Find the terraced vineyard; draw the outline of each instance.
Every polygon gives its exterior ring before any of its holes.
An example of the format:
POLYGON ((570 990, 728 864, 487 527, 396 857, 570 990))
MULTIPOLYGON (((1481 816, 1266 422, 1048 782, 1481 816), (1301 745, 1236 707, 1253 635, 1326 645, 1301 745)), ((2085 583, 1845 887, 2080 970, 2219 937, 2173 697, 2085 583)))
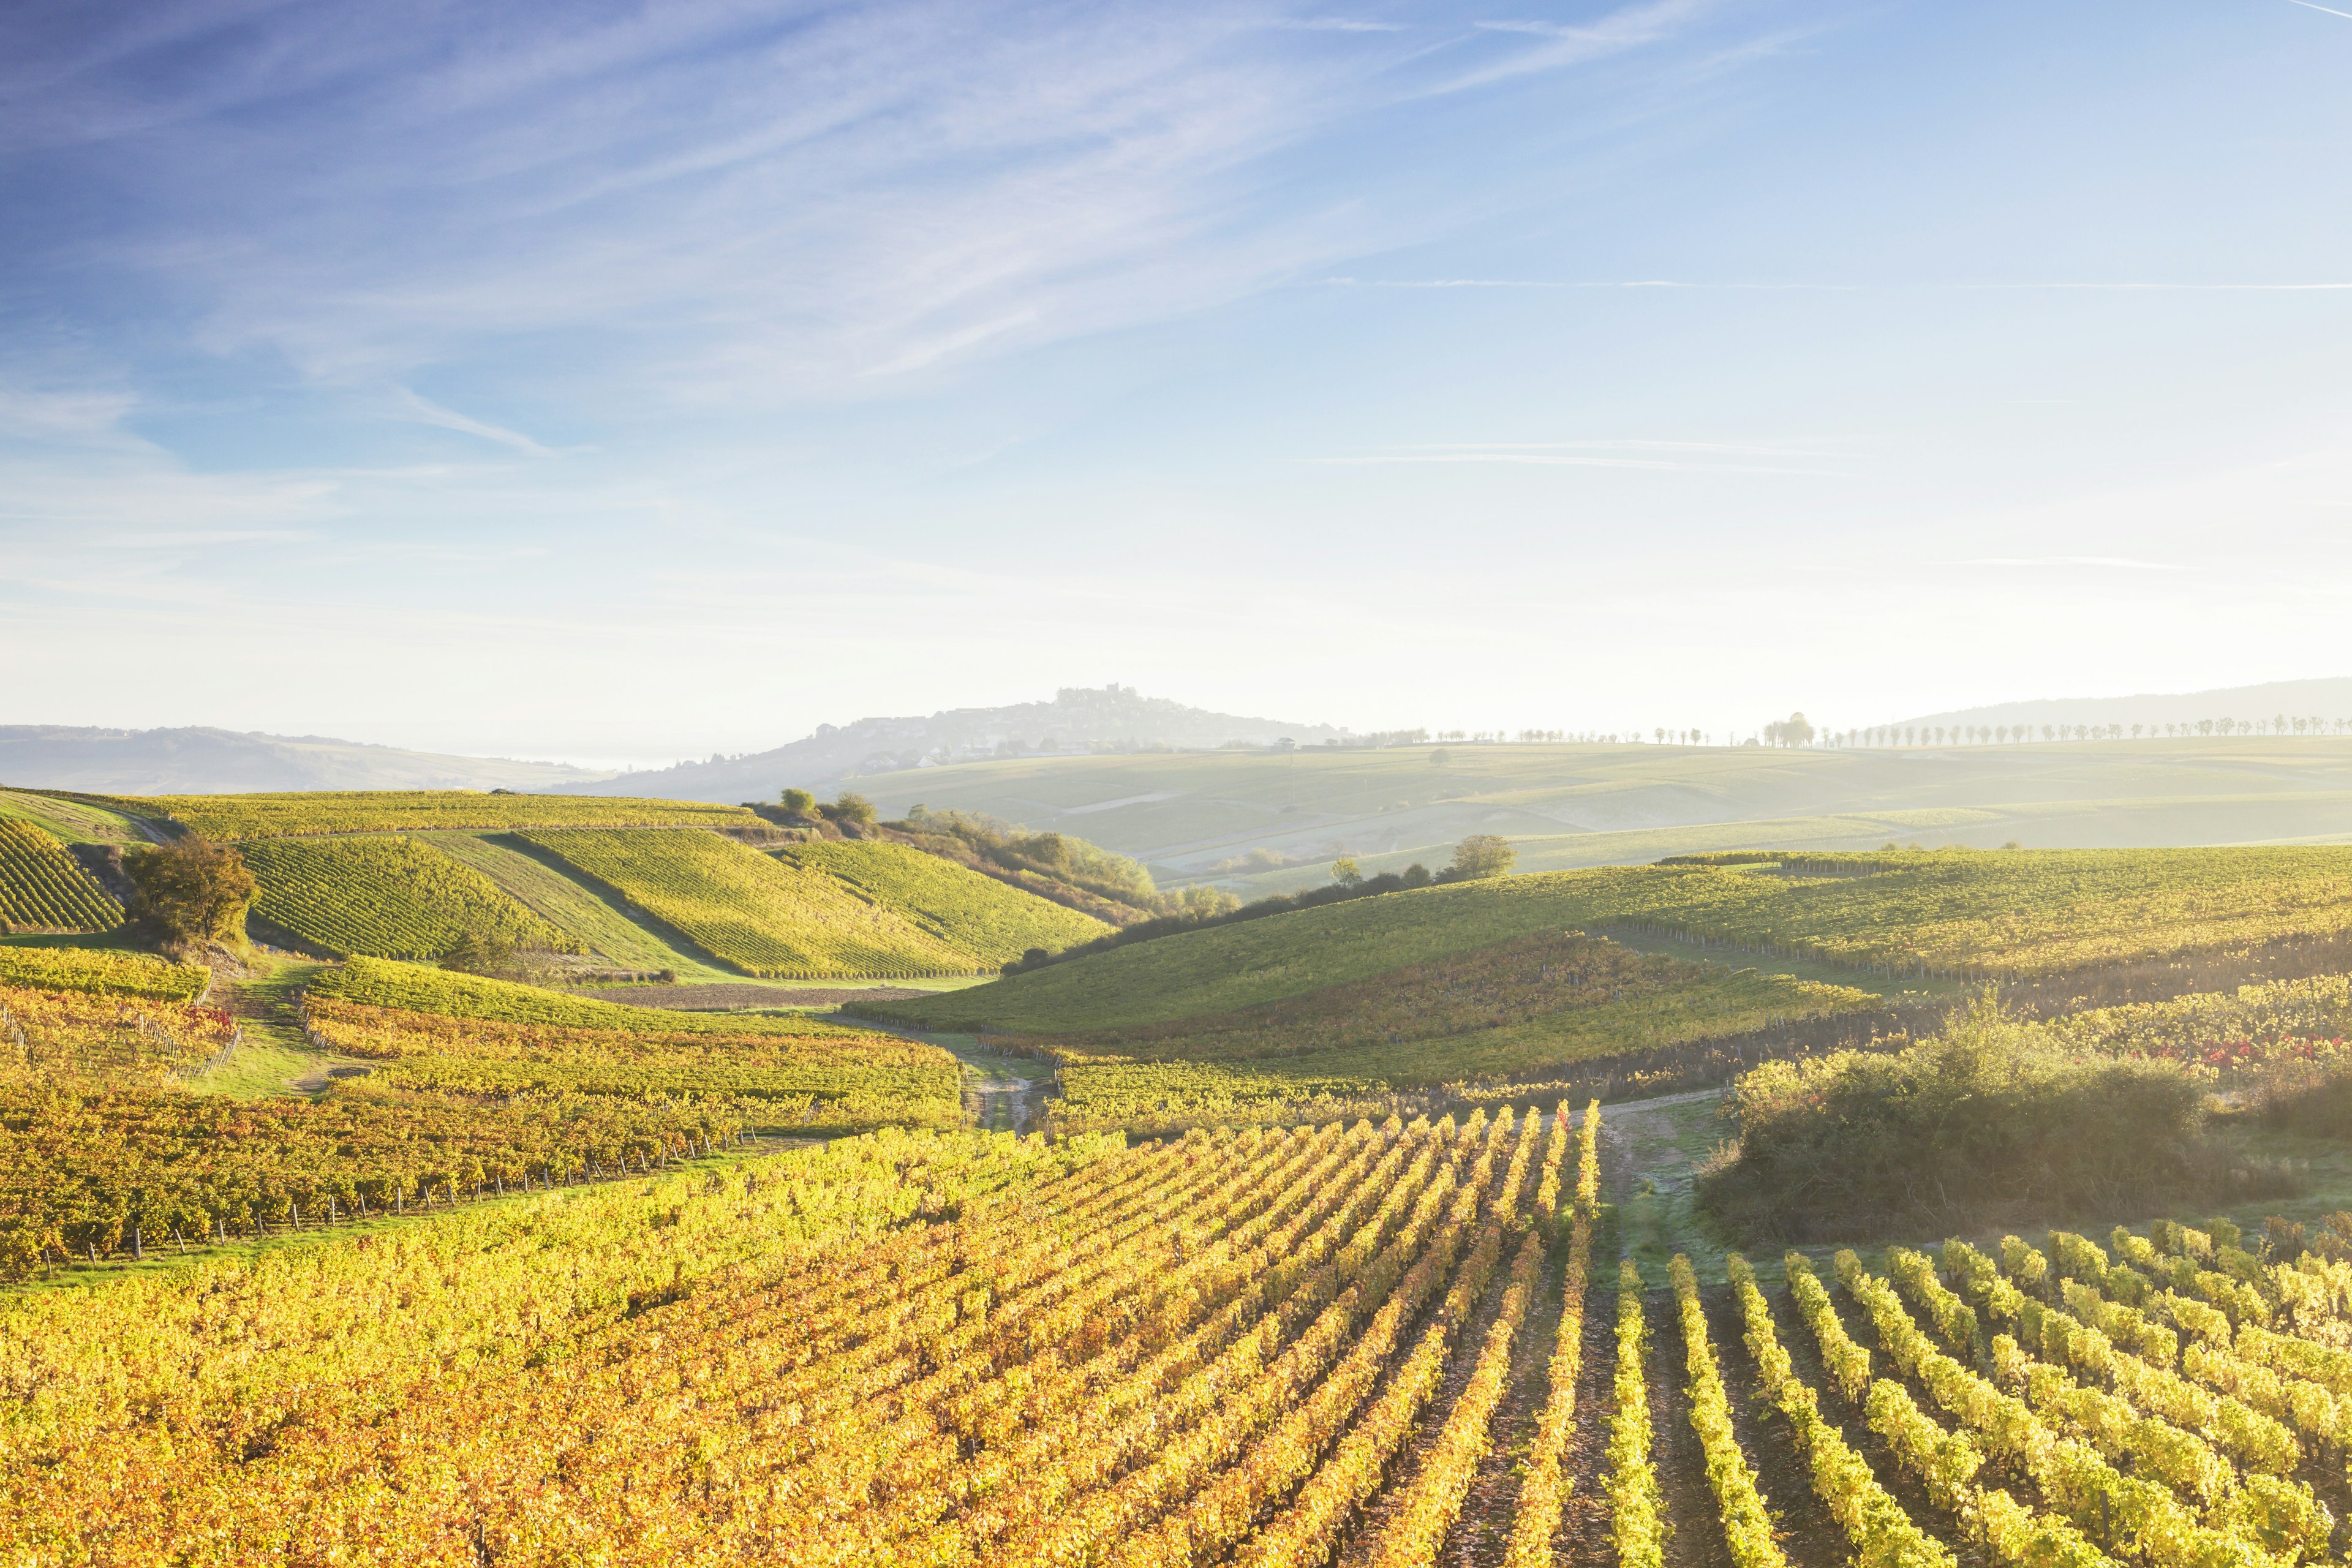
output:
POLYGON ((757 816, 743 807, 664 800, 448 791, 319 791, 273 794, 88 798, 102 806, 164 819, 216 840, 234 841, 281 837, 452 829, 505 829, 542 826, 757 826, 757 816))
POLYGON ((751 974, 781 978, 916 978, 973 973, 990 965, 893 910, 873 902, 831 875, 789 865, 731 839, 702 831, 649 829, 588 831, 532 831, 521 837, 672 928, 712 955, 751 974))
POLYGON ((1105 934, 1112 929, 1105 922, 974 872, 943 858, 899 845, 877 841, 822 840, 778 851, 775 858, 800 869, 832 876, 869 900, 899 912, 932 936, 971 956, 981 965, 993 969, 1035 947, 1055 952, 1105 934))
POLYGON ((498 938, 522 948, 576 952, 580 943, 520 903, 487 878, 420 840, 398 835, 367 837, 265 840, 244 847, 245 859, 258 881, 255 911, 319 951, 338 957, 353 954, 416 958, 438 956, 464 935, 498 938))
POLYGON ((0 931, 15 929, 67 931, 101 931, 119 926, 124 919, 123 906, 82 868, 57 838, 26 822, 12 816, 0 816, 0 931))

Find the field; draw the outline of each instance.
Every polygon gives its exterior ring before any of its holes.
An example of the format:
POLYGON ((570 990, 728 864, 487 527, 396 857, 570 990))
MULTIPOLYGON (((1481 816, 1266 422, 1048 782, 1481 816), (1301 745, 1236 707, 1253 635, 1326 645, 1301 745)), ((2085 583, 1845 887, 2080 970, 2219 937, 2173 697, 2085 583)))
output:
POLYGON ((320 974, 309 986, 310 994, 362 1005, 454 1017, 592 1029, 637 1029, 668 1032, 716 1029, 727 1032, 824 1033, 838 1026, 796 1014, 718 1016, 634 1006, 489 977, 397 962, 356 958, 320 974))
POLYGON ((646 924, 631 920, 612 901, 568 875, 516 836, 446 832, 425 836, 423 840, 487 877, 509 895, 575 940, 584 949, 620 967, 647 973, 669 969, 688 981, 721 981, 736 978, 732 971, 712 965, 689 952, 689 944, 669 941, 646 924))
POLYGON ((823 840, 776 851, 776 858, 799 868, 833 877, 869 901, 897 911, 941 942, 950 943, 992 969, 1036 947, 1055 952, 1101 936, 1112 929, 1105 922, 1018 889, 933 855, 884 841, 823 840))
POLYGON ((444 829, 507 829, 551 826, 757 826, 757 816, 740 806, 625 798, 444 791, 321 791, 253 795, 63 797, 135 816, 159 817, 215 840, 234 841, 285 837, 444 829))
POLYGON ((625 1021, 624 1026, 601 1028, 453 1018, 313 995, 305 1005, 303 1019, 314 1045, 347 1057, 381 1064, 370 1077, 384 1086, 484 1099, 592 1096, 720 1109, 744 1125, 834 1132, 890 1125, 953 1127, 961 1121, 961 1070, 954 1058, 939 1047, 803 1019, 755 1019, 747 1024, 726 1017, 625 1021))
POLYGON ((1859 977, 2031 976, 2352 929, 2352 848, 1897 852, 1886 855, 1735 858, 1530 875, 1404 891, 1167 937, 1057 964, 898 1010, 912 1020, 1020 1034, 1055 1034, 1157 1025, 1257 1005, 1550 931, 1624 926, 1841 966, 1859 977))
POLYGON ((2268 1260, 2231 1225, 2175 1225, 1813 1258, 1621 1261, 1612 1137, 1550 1112, 1191 1135, 1154 1146, 896 1132, 603 1187, 457 1202, 348 1237, 262 1250, 218 1246, 181 1266, 0 1302, 0 1347, 43 1375, 6 1391, 16 1443, 0 1453, 0 1547, 25 1563, 164 1559, 446 1561, 971 1565, 1581 1564, 1946 1568, 2282 1568, 2332 1559, 2346 1399, 2352 1398, 2352 1266, 2268 1260))
POLYGON ((976 956, 824 872, 798 868, 729 838, 704 832, 652 829, 629 831, 534 831, 522 837, 720 960, 753 975, 780 978, 910 977, 971 973, 986 967, 976 956))
POLYGON ((305 1222, 449 1205, 468 1193, 562 1185, 706 1153, 757 1129, 833 1135, 886 1126, 957 1126, 962 1121, 960 1065, 944 1050, 797 1016, 691 1016, 625 1007, 448 972, 362 959, 313 983, 299 1024, 310 1048, 336 1068, 308 1094, 244 1097, 200 1092, 206 1078, 241 1059, 246 1024, 217 1008, 96 993, 112 977, 153 990, 186 988, 171 965, 80 962, 58 950, 0 949, 0 959, 30 952, 80 989, 0 988, 0 1279, 173 1238, 257 1239, 305 1222), (447 1006, 446 1015, 387 1007, 372 998, 447 1006))
POLYGON ((853 784, 891 815, 919 802, 1075 834, 1145 862, 1164 886, 1212 879, 1247 897, 1323 882, 1335 856, 1349 853, 1369 871, 1443 866, 1453 844, 1471 833, 1501 833, 1518 848, 1521 870, 1557 870, 1728 848, 1869 850, 1882 844, 2116 847, 2344 840, 2352 833, 2352 740, 2235 738, 1843 751, 1646 744, 1455 744, 1389 750, 1068 756, 967 763, 859 778, 853 784))
POLYGON ((269 839, 244 846, 243 854, 259 886, 254 910, 324 954, 412 958, 437 957, 464 934, 499 939, 523 949, 575 951, 580 943, 513 899, 486 877, 423 841, 396 834, 355 837, 269 839))
POLYGON ((1194 1126, 1316 1120, 1468 1103, 1505 1103, 1585 1089, 1590 1068, 1633 1083, 1627 1059, 1879 1006, 1882 999, 1864 992, 1745 968, 1738 971, 1632 952, 1615 943, 1574 932, 1529 938, 1255 1007, 1142 1028, 1091 1034, 990 1037, 998 1048, 1025 1049, 1056 1062, 1060 1095, 1051 1108, 1057 1129, 1120 1127, 1158 1132, 1194 1126))
POLYGON ((91 993, 192 1003, 205 995, 212 983, 211 972, 204 965, 184 965, 158 957, 128 952, 0 944, 0 985, 28 989, 91 993))
POLYGON ((68 844, 119 844, 146 842, 148 838, 131 817, 73 797, 0 788, 0 816, 31 824, 68 844))
POLYGON ((12 928, 72 931, 104 931, 121 924, 125 916, 121 906, 49 834, 17 818, 0 816, 0 932, 12 928))

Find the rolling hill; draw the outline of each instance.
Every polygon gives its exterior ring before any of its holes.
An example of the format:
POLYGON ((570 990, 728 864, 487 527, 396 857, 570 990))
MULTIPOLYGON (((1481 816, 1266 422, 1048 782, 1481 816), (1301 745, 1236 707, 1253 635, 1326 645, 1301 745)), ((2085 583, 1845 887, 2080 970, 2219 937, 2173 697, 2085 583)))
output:
POLYGON ((1668 856, 1742 847, 1858 851, 1885 844, 2112 847, 2352 841, 2352 738, 2243 738, 1939 747, 1904 751, 1523 744, 1355 750, 1307 746, 1289 754, 1236 752, 1016 759, 965 763, 860 780, 857 787, 891 816, 918 804, 985 813, 1036 829, 1066 831, 1143 861, 1164 887, 1208 880, 1247 896, 1321 883, 1341 853, 1370 871, 1444 865, 1454 843, 1475 832, 1508 837, 1525 871, 1646 862, 1668 856))
POLYGON ((992 973, 1032 949, 1059 950, 1106 933, 1105 923, 1013 884, 902 844, 866 840, 801 842, 742 808, 688 802, 457 792, 341 792, 160 797, 94 796, 0 791, 0 920, 21 928, 99 931, 121 924, 123 911, 68 851, 68 842, 102 847, 195 830, 239 847, 257 879, 256 932, 330 957, 436 958, 467 934, 541 953, 579 955, 568 968, 608 967, 705 984, 740 978, 945 980, 992 973))
POLYGON ((979 1031, 1059 1062, 1062 1125, 1174 1128, 1222 1121, 1353 1115, 1393 1092, 1414 1091, 1424 1110, 1531 1094, 1575 1095, 1719 1079, 1744 1059, 1744 1035, 1769 1036, 1785 1052, 1793 1028, 1868 1014, 1867 1033, 1906 1030, 1990 976, 2034 980, 2309 941, 2337 952, 2352 926, 2352 847, 2187 851, 1916 851, 1818 857, 1748 853, 1664 863, 1495 879, 1401 891, 1165 937, 1066 961, 949 995, 893 1003, 872 1011, 905 1025, 979 1031))
POLYGON ((287 736, 203 727, 152 729, 0 725, 0 780, 21 785, 104 794, 184 794, 299 790, 420 789, 519 789, 550 791, 577 787, 607 777, 609 773, 561 763, 455 756, 316 736, 287 736))
POLYGON ((584 788, 590 791, 693 800, 771 800, 785 786, 814 787, 978 756, 1214 748, 1234 744, 1262 747, 1284 739, 1315 744, 1344 733, 1331 727, 1210 712, 1113 685, 1100 689, 1062 689, 1052 701, 940 711, 927 717, 865 718, 846 726, 822 725, 808 738, 764 752, 621 775, 584 788))

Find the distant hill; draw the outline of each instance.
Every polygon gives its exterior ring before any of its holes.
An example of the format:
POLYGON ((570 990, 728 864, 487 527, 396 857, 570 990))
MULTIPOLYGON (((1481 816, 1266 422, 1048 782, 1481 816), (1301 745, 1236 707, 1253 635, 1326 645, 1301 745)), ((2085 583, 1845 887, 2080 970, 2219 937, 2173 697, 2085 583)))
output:
POLYGON ((1115 685, 1100 689, 1061 689, 1053 700, 997 708, 943 710, 927 717, 865 718, 846 726, 820 725, 813 735, 773 750, 607 778, 587 793, 729 803, 770 799, 784 786, 816 788, 862 775, 898 773, 940 763, 1045 754, 1213 748, 1233 743, 1261 747, 1286 738, 1303 744, 1338 739, 1343 732, 1336 728, 1210 712, 1115 685))
POLYGON ((2207 719, 2259 721, 2317 718, 2330 724, 2352 717, 2352 679, 2336 678, 2285 681, 2182 694, 2145 694, 2117 697, 2027 700, 1927 714, 1897 721, 1892 728, 2024 725, 2037 734, 2043 725, 2145 724, 2160 732, 2165 723, 2193 725, 2207 719))
POLYGON ((64 726, 0 726, 0 784, 121 795, 213 794, 301 790, 509 789, 538 792, 572 791, 610 775, 565 764, 443 755, 316 736, 293 737, 201 727, 140 730, 64 726))

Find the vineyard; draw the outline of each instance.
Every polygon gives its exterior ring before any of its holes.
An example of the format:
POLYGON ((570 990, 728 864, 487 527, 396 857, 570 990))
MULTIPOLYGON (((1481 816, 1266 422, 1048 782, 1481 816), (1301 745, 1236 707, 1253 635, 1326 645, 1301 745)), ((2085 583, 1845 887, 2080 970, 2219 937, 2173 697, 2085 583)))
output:
POLYGON ((231 1048, 236 1036, 235 1019, 220 1009, 185 1004, 154 1003, 73 991, 56 993, 0 985, 0 1075, 47 1078, 97 1076, 112 1080, 171 1083, 199 1074, 231 1048))
MULTIPOLYGON (((437 1542, 485 1542, 500 1562, 680 1561, 814 1563, 1321 1563, 1343 1549, 1385 1563, 1427 1563, 1462 1528, 1515 1529, 1533 1561, 1550 1561, 1570 1487, 1583 1280, 1594 1219, 1593 1118, 1578 1157, 1565 1117, 1205 1134, 1132 1151, 1044 1144, 963 1134, 1042 1169, 994 1190, 921 1203, 936 1218, 853 1249, 744 1248, 714 1261, 706 1236, 765 1228, 778 1193, 826 1189, 793 1163, 649 1184, 637 1213, 672 1212, 683 1258, 675 1274, 615 1226, 647 1283, 628 1289, 594 1258, 585 1288, 602 1310, 547 1314, 530 1297, 560 1288, 543 1268, 498 1278, 494 1315, 524 1325, 513 1355, 466 1354, 474 1323, 446 1321, 495 1262, 457 1260, 412 1313, 467 1362, 463 1379, 417 1378, 398 1346, 411 1310, 331 1351, 324 1317, 352 1309, 289 1291, 231 1290, 215 1315, 317 1314, 270 1336, 291 1351, 284 1369, 249 1361, 194 1317, 204 1274, 138 1295, 162 1326, 118 1340, 92 1333, 121 1309, 100 1291, 0 1316, 0 1337, 59 1372, 21 1395, 0 1500, 11 1552, 37 1563, 133 1541, 149 1554, 325 1560, 370 1542, 396 1543, 408 1562, 438 1559, 437 1542), (1526 1483, 1515 1485, 1496 1441, 1507 1399, 1532 1391, 1541 1410, 1526 1483), (254 1441, 254 1416, 303 1389, 300 1417, 254 1441), (147 1386, 178 1388, 168 1424, 142 1415, 147 1386), (169 1484, 120 1486, 126 1470, 169 1484)), ((386 1299, 394 1259, 359 1256, 337 1298, 386 1299)), ((508 1222, 562 1247, 567 1214, 543 1205, 508 1222)))
POLYGON ((876 905, 894 910, 936 938, 971 955, 992 969, 1036 947, 1055 952, 1105 934, 1110 928, 1102 921, 977 873, 938 856, 880 841, 821 840, 778 851, 775 858, 802 869, 831 876, 876 905))
POLYGON ((1748 970, 1738 971, 1640 954, 1578 931, 1538 936, 1223 1016, 1108 1034, 992 1037, 992 1042, 1056 1061, 1062 1096, 1051 1105, 1057 1127, 1170 1131, 1195 1125, 1312 1120, 1385 1112, 1403 1094, 1433 1113, 1444 1100, 1524 1098, 1578 1065, 1728 1037, 1876 1005, 1866 993, 1748 970))
MULTIPOLYGON (((232 1195, 214 1171, 141 1186, 178 1195, 47 1222, 47 1257, 133 1228, 155 1249, 213 1241, 181 1268, 0 1301, 0 1355, 34 1373, 0 1388, 0 1549, 18 1562, 441 1560, 957 1564, 1548 1565, 1936 1568, 2283 1568, 2334 1559, 2352 1404, 2352 1265, 2270 1249, 2226 1222, 1885 1250, 1875 1271, 1853 1250, 1756 1267, 1733 1253, 1713 1286, 1680 1254, 1654 1275, 1614 1257, 1599 1107, 1192 1133, 1156 1144, 890 1131, 802 1152, 665 1173, 725 1132, 649 1148, 641 1179, 570 1191, 560 1170, 467 1167, 462 1146, 412 1183, 306 1184, 299 1116, 238 1107, 284 1155, 232 1195), (325 1204, 405 1222, 356 1237, 241 1253, 238 1237, 325 1204)), ((614 1044, 547 1026, 436 1024, 334 1000, 313 1017, 346 1052, 564 1062, 605 1058, 614 1044)), ((740 1042, 753 1052, 849 1052, 841 1030, 740 1042)), ((725 1053, 726 1041, 692 1036, 635 1047, 725 1053)))
POLYGON ((0 816, 0 931, 15 929, 72 931, 102 931, 119 926, 125 917, 122 906, 86 872, 55 837, 16 817, 0 816))
POLYGON ((501 940, 520 948, 576 952, 581 944, 511 898, 486 877, 421 840, 396 835, 361 837, 276 839, 247 845, 242 852, 259 886, 254 911, 320 952, 339 957, 359 954, 406 958, 437 957, 465 934, 501 940))
POLYGON ((213 978, 204 965, 181 964, 155 956, 108 950, 0 945, 0 986, 48 991, 70 991, 191 1003, 206 994, 213 978))
POLYGON ((1157 939, 1056 964, 902 1009, 910 1019, 1024 1035, 1123 1030, 1221 1015, 1554 931, 1626 929, 1681 936, 1730 951, 1823 963, 1850 970, 1858 984, 1899 984, 1906 978, 2040 975, 2352 929, 2352 847, 1945 852, 1733 858, 1520 876, 1404 891, 1157 939))
POLYGON ((424 841, 489 879, 509 896, 604 960, 635 971, 655 972, 666 969, 698 979, 734 978, 731 972, 704 963, 616 909, 613 903, 531 852, 530 847, 516 836, 447 832, 430 835, 424 841))
POLYGON ((321 791, 274 794, 89 798, 94 804, 140 816, 158 816, 215 840, 234 841, 289 837, 445 829, 684 826, 755 826, 759 819, 746 808, 689 802, 606 797, 441 791, 321 791))
POLYGON ((310 984, 310 994, 373 1006, 454 1017, 591 1029, 650 1031, 656 1033, 711 1030, 733 1034, 772 1032, 805 1035, 824 1033, 835 1026, 797 1015, 713 1015, 632 1006, 503 980, 394 961, 356 958, 319 975, 310 984))
POLYGON ((184 995, 205 971, 65 950, 0 948, 0 956, 44 959, 79 989, 0 988, 0 1279, 150 1246, 245 1243, 308 1223, 426 1212, 484 1195, 563 1186, 706 1155, 751 1129, 833 1135, 886 1126, 955 1126, 961 1121, 961 1068, 945 1051, 796 1016, 708 1016, 634 1009, 448 972, 363 958, 320 978, 303 1021, 310 1044, 346 1061, 315 1095, 242 1101, 201 1092, 206 1076, 236 1055, 237 1024, 215 1008, 96 993, 112 977, 184 995), (444 1004, 464 1018, 376 1006, 353 995, 444 1004))
POLYGON ((986 967, 976 956, 820 870, 803 870, 716 833, 673 830, 532 831, 522 836, 620 899, 667 924, 716 957, 753 975, 793 979, 845 977, 907 978, 970 974, 986 967))
POLYGON ((478 1098, 592 1096, 720 1110, 743 1123, 828 1132, 867 1130, 883 1125, 952 1127, 961 1121, 961 1070, 954 1058, 935 1047, 805 1021, 763 1018, 764 1030, 726 1029, 727 1019, 686 1017, 695 1027, 588 1028, 464 1020, 365 1005, 327 996, 310 999, 303 1017, 313 1043, 341 1054, 383 1063, 371 1079, 388 1087, 478 1098))

